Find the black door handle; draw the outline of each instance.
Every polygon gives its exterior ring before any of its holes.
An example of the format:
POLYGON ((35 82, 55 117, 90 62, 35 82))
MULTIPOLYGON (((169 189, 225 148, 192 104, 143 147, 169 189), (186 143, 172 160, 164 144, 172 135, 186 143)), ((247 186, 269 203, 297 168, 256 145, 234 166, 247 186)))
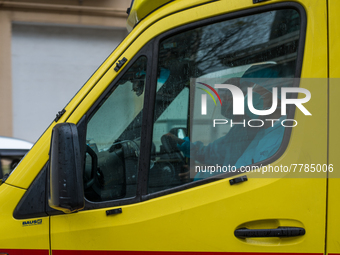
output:
POLYGON ((248 180, 246 175, 239 177, 229 180, 230 184, 231 185, 246 181, 248 180))
POLYGON ((294 227, 280 227, 276 229, 250 229, 244 228, 238 229, 234 231, 234 235, 239 238, 252 238, 271 237, 289 237, 300 236, 305 235, 305 231, 306 232, 304 228, 294 227))

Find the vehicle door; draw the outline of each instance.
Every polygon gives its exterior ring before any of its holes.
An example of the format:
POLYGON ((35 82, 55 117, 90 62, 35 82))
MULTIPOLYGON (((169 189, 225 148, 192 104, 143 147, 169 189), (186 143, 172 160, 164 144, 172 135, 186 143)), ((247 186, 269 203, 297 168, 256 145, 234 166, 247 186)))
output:
MULTIPOLYGON (((327 121, 327 85, 320 81, 316 84, 309 80, 299 81, 300 77, 327 77, 327 25, 324 16, 326 6, 324 1, 305 0, 296 2, 273 1, 257 4, 247 0, 213 2, 174 12, 152 24, 135 40, 119 59, 127 63, 121 70, 115 65, 105 74, 67 121, 75 123, 85 119, 87 152, 84 176, 85 209, 77 213, 51 216, 51 254, 105 254, 116 251, 123 254, 155 252, 182 253, 202 252, 281 253, 304 253, 323 254, 325 246, 326 194, 326 173, 309 171, 316 164, 327 164, 327 126, 319 124, 327 121), (216 114, 216 119, 231 120, 222 114, 223 98, 222 91, 211 90, 218 83, 240 86, 243 81, 251 88, 267 88, 261 81, 280 77, 284 84, 304 88, 311 93, 312 99, 304 105, 312 115, 307 117, 298 107, 288 107, 286 119, 294 119, 290 125, 283 119, 267 122, 278 128, 279 135, 275 135, 270 139, 271 151, 262 150, 269 144, 260 139, 260 133, 270 133, 263 128, 254 133, 220 125, 218 130, 207 122, 201 111, 200 99, 206 98, 207 115, 216 114), (210 160, 205 166, 215 170, 197 176, 195 163, 210 160), (231 169, 215 175, 216 168, 225 169, 227 160, 218 158, 227 150, 229 159, 231 169), (248 172, 233 171, 233 166, 238 169, 255 166, 257 170, 248 172), (200 157, 193 157, 192 147, 203 152, 200 157), (189 143, 189 150, 181 147, 184 139, 189 143), (246 156, 259 151, 259 158, 246 156), (263 174, 266 166, 267 171, 274 169, 271 175, 263 174), (262 147, 250 147, 257 140, 262 147), (209 93, 216 99, 216 104, 208 97, 209 93), (222 98, 219 106, 216 93, 222 98)), ((249 118, 237 122, 249 126, 249 118)), ((171 9, 175 2, 162 7, 171 9)), ((274 94, 271 86, 270 94, 274 94)))

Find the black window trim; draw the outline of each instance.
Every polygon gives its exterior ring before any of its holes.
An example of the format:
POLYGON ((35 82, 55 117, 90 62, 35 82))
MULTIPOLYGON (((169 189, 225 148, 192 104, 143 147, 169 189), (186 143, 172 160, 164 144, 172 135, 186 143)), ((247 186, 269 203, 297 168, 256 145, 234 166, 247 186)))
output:
MULTIPOLYGON (((141 201, 141 193, 142 187, 141 183, 144 183, 140 180, 141 178, 142 168, 145 167, 145 163, 146 159, 145 154, 147 148, 152 147, 146 143, 147 139, 145 139, 147 131, 148 116, 150 100, 148 96, 150 93, 150 86, 145 86, 144 99, 142 122, 141 135, 141 147, 146 149, 140 150, 140 154, 138 166, 138 172, 137 191, 135 197, 103 201, 99 202, 94 202, 89 200, 84 197, 85 202, 85 206, 83 210, 88 210, 120 206, 130 204, 136 203, 141 201)), ((131 60, 129 60, 125 67, 109 85, 96 101, 90 108, 85 115, 86 117, 85 126, 85 132, 86 134, 87 125, 90 119, 100 106, 102 102, 106 100, 109 95, 118 87, 118 81, 140 57, 147 57, 146 84, 150 84, 151 73, 152 65, 152 49, 154 42, 151 40, 143 46, 131 60)), ((86 137, 80 142, 82 143, 86 143, 86 137)))
MULTIPOLYGON (((153 56, 153 60, 151 86, 151 93, 150 97, 152 100, 150 109, 152 113, 152 118, 148 123, 148 128, 149 132, 147 136, 149 145, 152 143, 152 136, 154 121, 153 117, 155 104, 157 82, 158 52, 160 42, 174 35, 193 29, 219 22, 246 16, 253 15, 265 12, 283 9, 294 9, 300 14, 300 28, 299 43, 297 53, 295 78, 300 78, 302 69, 306 35, 307 21, 306 11, 301 4, 294 2, 284 2, 282 3, 274 3, 261 6, 257 6, 248 9, 220 15, 181 26, 168 31, 154 38, 153 56)), ((185 184, 165 190, 149 194, 147 194, 147 185, 149 162, 147 162, 146 168, 143 172, 139 173, 141 178, 145 179, 143 186, 142 201, 144 201, 184 190, 216 181, 226 179, 241 173, 229 173, 218 175, 218 177, 212 177, 185 184)), ((281 145, 276 153, 266 160, 250 165, 251 166, 257 166, 270 164, 280 158, 286 150, 291 136, 292 128, 290 127, 286 127, 281 145)), ((287 119, 293 119, 295 114, 295 106, 289 108, 287 115, 287 119)), ((299 87, 299 82, 294 79, 293 87, 299 87)), ((297 99, 297 94, 292 97, 297 99)), ((150 152, 147 158, 150 159, 150 152)))

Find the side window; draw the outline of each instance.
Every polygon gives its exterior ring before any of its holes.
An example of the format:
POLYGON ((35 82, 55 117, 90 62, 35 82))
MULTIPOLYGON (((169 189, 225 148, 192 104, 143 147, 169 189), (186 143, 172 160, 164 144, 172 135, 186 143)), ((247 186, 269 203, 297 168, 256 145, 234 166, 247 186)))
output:
MULTIPOLYGON (((300 14, 294 9, 280 9, 228 20, 181 32, 160 41, 158 63, 158 81, 155 105, 153 133, 153 146, 149 173, 148 194, 220 174, 221 172, 204 171, 208 166, 233 167, 238 168, 242 165, 250 165, 271 158, 278 150, 282 142, 285 128, 279 124, 282 118, 280 109, 275 110, 270 116, 253 116, 247 105, 243 115, 233 115, 233 103, 232 95, 228 89, 214 89, 216 84, 233 84, 247 97, 248 87, 252 88, 253 105, 258 110, 269 109, 272 104, 273 87, 288 86, 296 74, 300 28, 300 14), (222 119, 228 122, 246 123, 253 118, 264 122, 264 117, 276 120, 255 129, 243 124, 231 126, 214 127, 212 119, 222 119), (279 86, 271 81, 278 78, 284 79, 279 86)), ((280 102, 280 93, 277 98, 280 102)))
POLYGON ((140 57, 127 71, 120 79, 115 89, 100 105, 88 121, 86 139, 87 146, 86 161, 84 172, 84 186, 85 196, 89 201, 98 202, 119 199, 132 198, 136 196, 136 190, 138 167, 138 162, 140 153, 139 148, 140 142, 144 95, 144 91, 147 61, 146 57, 140 57))

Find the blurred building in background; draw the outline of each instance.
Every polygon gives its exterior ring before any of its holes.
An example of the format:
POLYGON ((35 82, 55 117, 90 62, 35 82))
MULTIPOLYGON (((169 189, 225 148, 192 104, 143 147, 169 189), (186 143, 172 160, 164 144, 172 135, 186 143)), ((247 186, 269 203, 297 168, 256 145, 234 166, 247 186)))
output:
POLYGON ((105 59, 127 35, 126 26, 126 9, 130 6, 131 0, 52 0, 48 1, 38 0, 10 0, 4 1, 0 0, 0 136, 11 136, 35 142, 53 120, 57 112, 63 108, 105 59))

